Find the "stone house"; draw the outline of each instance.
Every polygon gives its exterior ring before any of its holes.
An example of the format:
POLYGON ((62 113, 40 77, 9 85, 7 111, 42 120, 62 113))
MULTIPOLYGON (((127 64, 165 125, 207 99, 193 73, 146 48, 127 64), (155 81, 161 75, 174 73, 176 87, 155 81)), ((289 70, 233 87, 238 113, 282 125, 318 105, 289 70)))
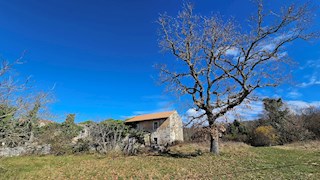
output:
POLYGON ((156 144, 158 145, 162 145, 171 144, 176 141, 183 141, 183 126, 182 121, 180 117, 177 112, 178 111, 171 111, 169 112, 163 112, 151 114, 140 115, 132 118, 125 121, 125 124, 129 125, 134 128, 144 131, 149 133, 145 136, 145 141, 146 145, 156 144))

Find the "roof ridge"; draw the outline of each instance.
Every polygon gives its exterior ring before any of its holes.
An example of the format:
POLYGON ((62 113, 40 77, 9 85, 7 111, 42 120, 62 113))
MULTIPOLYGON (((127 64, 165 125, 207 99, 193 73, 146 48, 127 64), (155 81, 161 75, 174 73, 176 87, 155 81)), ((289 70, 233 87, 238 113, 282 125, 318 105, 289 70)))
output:
POLYGON ((172 114, 176 112, 176 110, 172 110, 174 111, 167 111, 154 113, 144 114, 136 116, 133 117, 125 121, 126 122, 130 122, 143 121, 156 119, 167 118, 172 115, 172 114))

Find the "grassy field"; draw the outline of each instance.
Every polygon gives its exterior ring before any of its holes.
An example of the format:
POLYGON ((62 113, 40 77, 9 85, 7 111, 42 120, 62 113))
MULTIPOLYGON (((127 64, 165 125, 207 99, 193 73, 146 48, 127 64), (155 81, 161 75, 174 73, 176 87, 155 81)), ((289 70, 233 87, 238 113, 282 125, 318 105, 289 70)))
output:
MULTIPOLYGON (((308 143, 300 143, 284 146, 254 148, 240 143, 226 143, 222 144, 220 156, 215 156, 205 153, 201 156, 186 158, 181 158, 162 156, 143 155, 127 157, 114 155, 100 156, 102 155, 81 155, 59 156, 52 156, 34 157, 36 156, 4 158, 0 159, 0 179, 182 179, 276 179, 320 179, 320 142, 310 142, 308 143)), ((185 153, 194 151, 196 149, 207 150, 203 144, 185 144, 172 147, 172 151, 185 153)))

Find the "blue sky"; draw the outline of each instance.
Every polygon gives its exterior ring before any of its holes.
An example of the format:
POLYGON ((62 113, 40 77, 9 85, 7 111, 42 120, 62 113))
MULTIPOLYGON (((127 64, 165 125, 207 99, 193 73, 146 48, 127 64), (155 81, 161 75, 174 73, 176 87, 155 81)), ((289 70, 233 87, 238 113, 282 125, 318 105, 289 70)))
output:
MULTIPOLYGON (((158 26, 155 22, 159 14, 165 11, 174 16, 181 7, 181 1, 163 0, 119 0, 115 1, 99 0, 48 0, 44 1, 36 0, 0 0, 0 53, 3 58, 13 60, 20 56, 23 51, 27 52, 24 58, 25 64, 15 67, 22 77, 31 75, 37 89, 47 90, 55 85, 55 94, 57 101, 51 107, 52 113, 58 116, 54 119, 61 122, 67 113, 77 113, 77 121, 82 121, 90 119, 99 120, 110 118, 122 119, 137 114, 173 109, 177 109, 182 113, 186 112, 182 105, 171 96, 164 92, 164 87, 157 85, 157 71, 152 67, 156 63, 160 63, 172 60, 172 56, 159 52, 157 31, 158 26)), ((264 96, 275 97, 281 97, 298 105, 311 103, 316 104, 320 101, 320 44, 316 42, 307 43, 302 40, 290 45, 287 52, 298 64, 293 70, 292 75, 295 82, 282 85, 276 89, 268 89, 257 92, 264 96)), ((196 12, 206 14, 213 12, 219 12, 226 17, 234 17, 241 24, 245 23, 245 18, 255 11, 249 0, 203 0, 195 2, 196 12)), ((278 1, 274 0, 268 4, 275 7, 280 5, 278 1)), ((320 28, 320 22, 317 16, 314 28, 320 28)), ((286 3, 291 1, 282 1, 286 3)))

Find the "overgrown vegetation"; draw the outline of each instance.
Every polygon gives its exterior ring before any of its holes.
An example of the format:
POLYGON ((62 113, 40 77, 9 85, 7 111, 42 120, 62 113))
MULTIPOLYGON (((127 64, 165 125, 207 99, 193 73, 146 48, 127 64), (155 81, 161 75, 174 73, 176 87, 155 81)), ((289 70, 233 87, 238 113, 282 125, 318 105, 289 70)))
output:
MULTIPOLYGON (((265 112, 259 120, 247 123, 248 129, 252 129, 249 133, 249 142, 253 145, 272 145, 289 143, 299 141, 311 140, 319 138, 313 131, 315 130, 306 124, 320 122, 320 118, 310 118, 315 116, 315 111, 310 114, 303 114, 305 113, 297 114, 290 111, 283 101, 279 98, 280 99, 263 99, 265 112), (263 139, 265 140, 263 143, 263 139)), ((302 111, 309 110, 307 109, 302 111)))
POLYGON ((96 152, 105 154, 111 152, 116 151, 123 152, 127 154, 136 154, 140 145, 143 143, 143 132, 139 132, 126 126, 123 121, 110 119, 97 123, 91 121, 79 124, 74 124, 75 114, 69 114, 66 119, 66 121, 60 124, 56 123, 52 123, 42 128, 38 138, 40 142, 45 143, 51 144, 52 148, 51 150, 53 154, 60 155, 64 154, 81 153, 96 152))
POLYGON ((54 154, 59 155, 64 154, 68 154, 72 153, 73 145, 72 140, 77 136, 78 136, 80 132, 83 128, 80 126, 74 123, 75 115, 73 114, 69 114, 66 119, 66 121, 60 124, 56 123, 51 123, 41 128, 39 128, 39 132, 37 137, 38 141, 39 142, 43 144, 47 144, 46 143, 51 145, 51 152, 54 154))
MULTIPOLYGON (((32 154, 37 151, 32 150, 43 146, 44 147, 49 145, 51 154, 58 155, 77 153, 88 153, 90 152, 107 153, 115 151, 122 152, 130 155, 138 153, 140 147, 143 143, 143 137, 144 133, 131 129, 125 125, 123 121, 110 119, 98 123, 90 121, 84 123, 78 124, 75 123, 75 114, 71 114, 67 115, 66 120, 62 123, 58 123, 50 121, 45 121, 48 123, 44 125, 39 124, 41 120, 38 115, 41 105, 41 101, 35 101, 33 108, 24 114, 15 117, 16 110, 16 106, 0 105, 0 114, 4 114, 0 119, 0 148, 27 148, 32 149, 29 151, 24 153, 32 154)), ((37 153, 41 153, 38 150, 37 153)))
POLYGON ((49 153, 57 155, 88 152, 93 152, 106 153, 112 151, 123 151, 127 154, 136 154, 140 145, 143 140, 143 133, 130 129, 125 125, 123 121, 118 121, 110 119, 99 123, 90 121, 79 124, 75 124, 75 114, 71 114, 67 115, 66 120, 62 123, 58 123, 46 120, 41 118, 46 109, 46 105, 51 101, 51 93, 39 93, 29 92, 29 84, 25 83, 21 83, 13 80, 12 71, 13 65, 20 64, 19 60, 12 65, 7 61, 3 60, 0 69, 0 153, 5 152, 4 154, 10 156, 12 152, 15 155, 38 154, 47 154, 49 153))
POLYGON ((39 118, 37 116, 39 109, 41 105, 41 102, 37 100, 34 104, 34 107, 29 111, 25 114, 23 114, 17 117, 15 115, 17 111, 18 107, 12 106, 10 106, 3 104, 0 107, 0 111, 2 115, 3 113, 3 118, 0 118, 0 148, 1 146, 8 147, 14 147, 24 145, 24 144, 29 142, 33 142, 35 137, 35 134, 37 134, 39 130, 38 123, 39 118), (6 113, 10 112, 10 114, 6 113))
MULTIPOLYGON (((303 141, 320 139, 320 110, 313 107, 311 107, 294 112, 290 110, 284 102, 280 98, 274 99, 267 98, 263 100, 264 107, 264 111, 259 119, 251 121, 245 121, 235 120, 231 123, 222 123, 218 126, 225 126, 226 130, 222 136, 222 141, 228 141, 243 142, 255 146, 260 146, 281 145, 296 142, 303 141)), ((184 134, 185 140, 189 142, 199 142, 208 140, 207 132, 202 129, 207 127, 196 126, 198 127, 184 128, 184 134)))

